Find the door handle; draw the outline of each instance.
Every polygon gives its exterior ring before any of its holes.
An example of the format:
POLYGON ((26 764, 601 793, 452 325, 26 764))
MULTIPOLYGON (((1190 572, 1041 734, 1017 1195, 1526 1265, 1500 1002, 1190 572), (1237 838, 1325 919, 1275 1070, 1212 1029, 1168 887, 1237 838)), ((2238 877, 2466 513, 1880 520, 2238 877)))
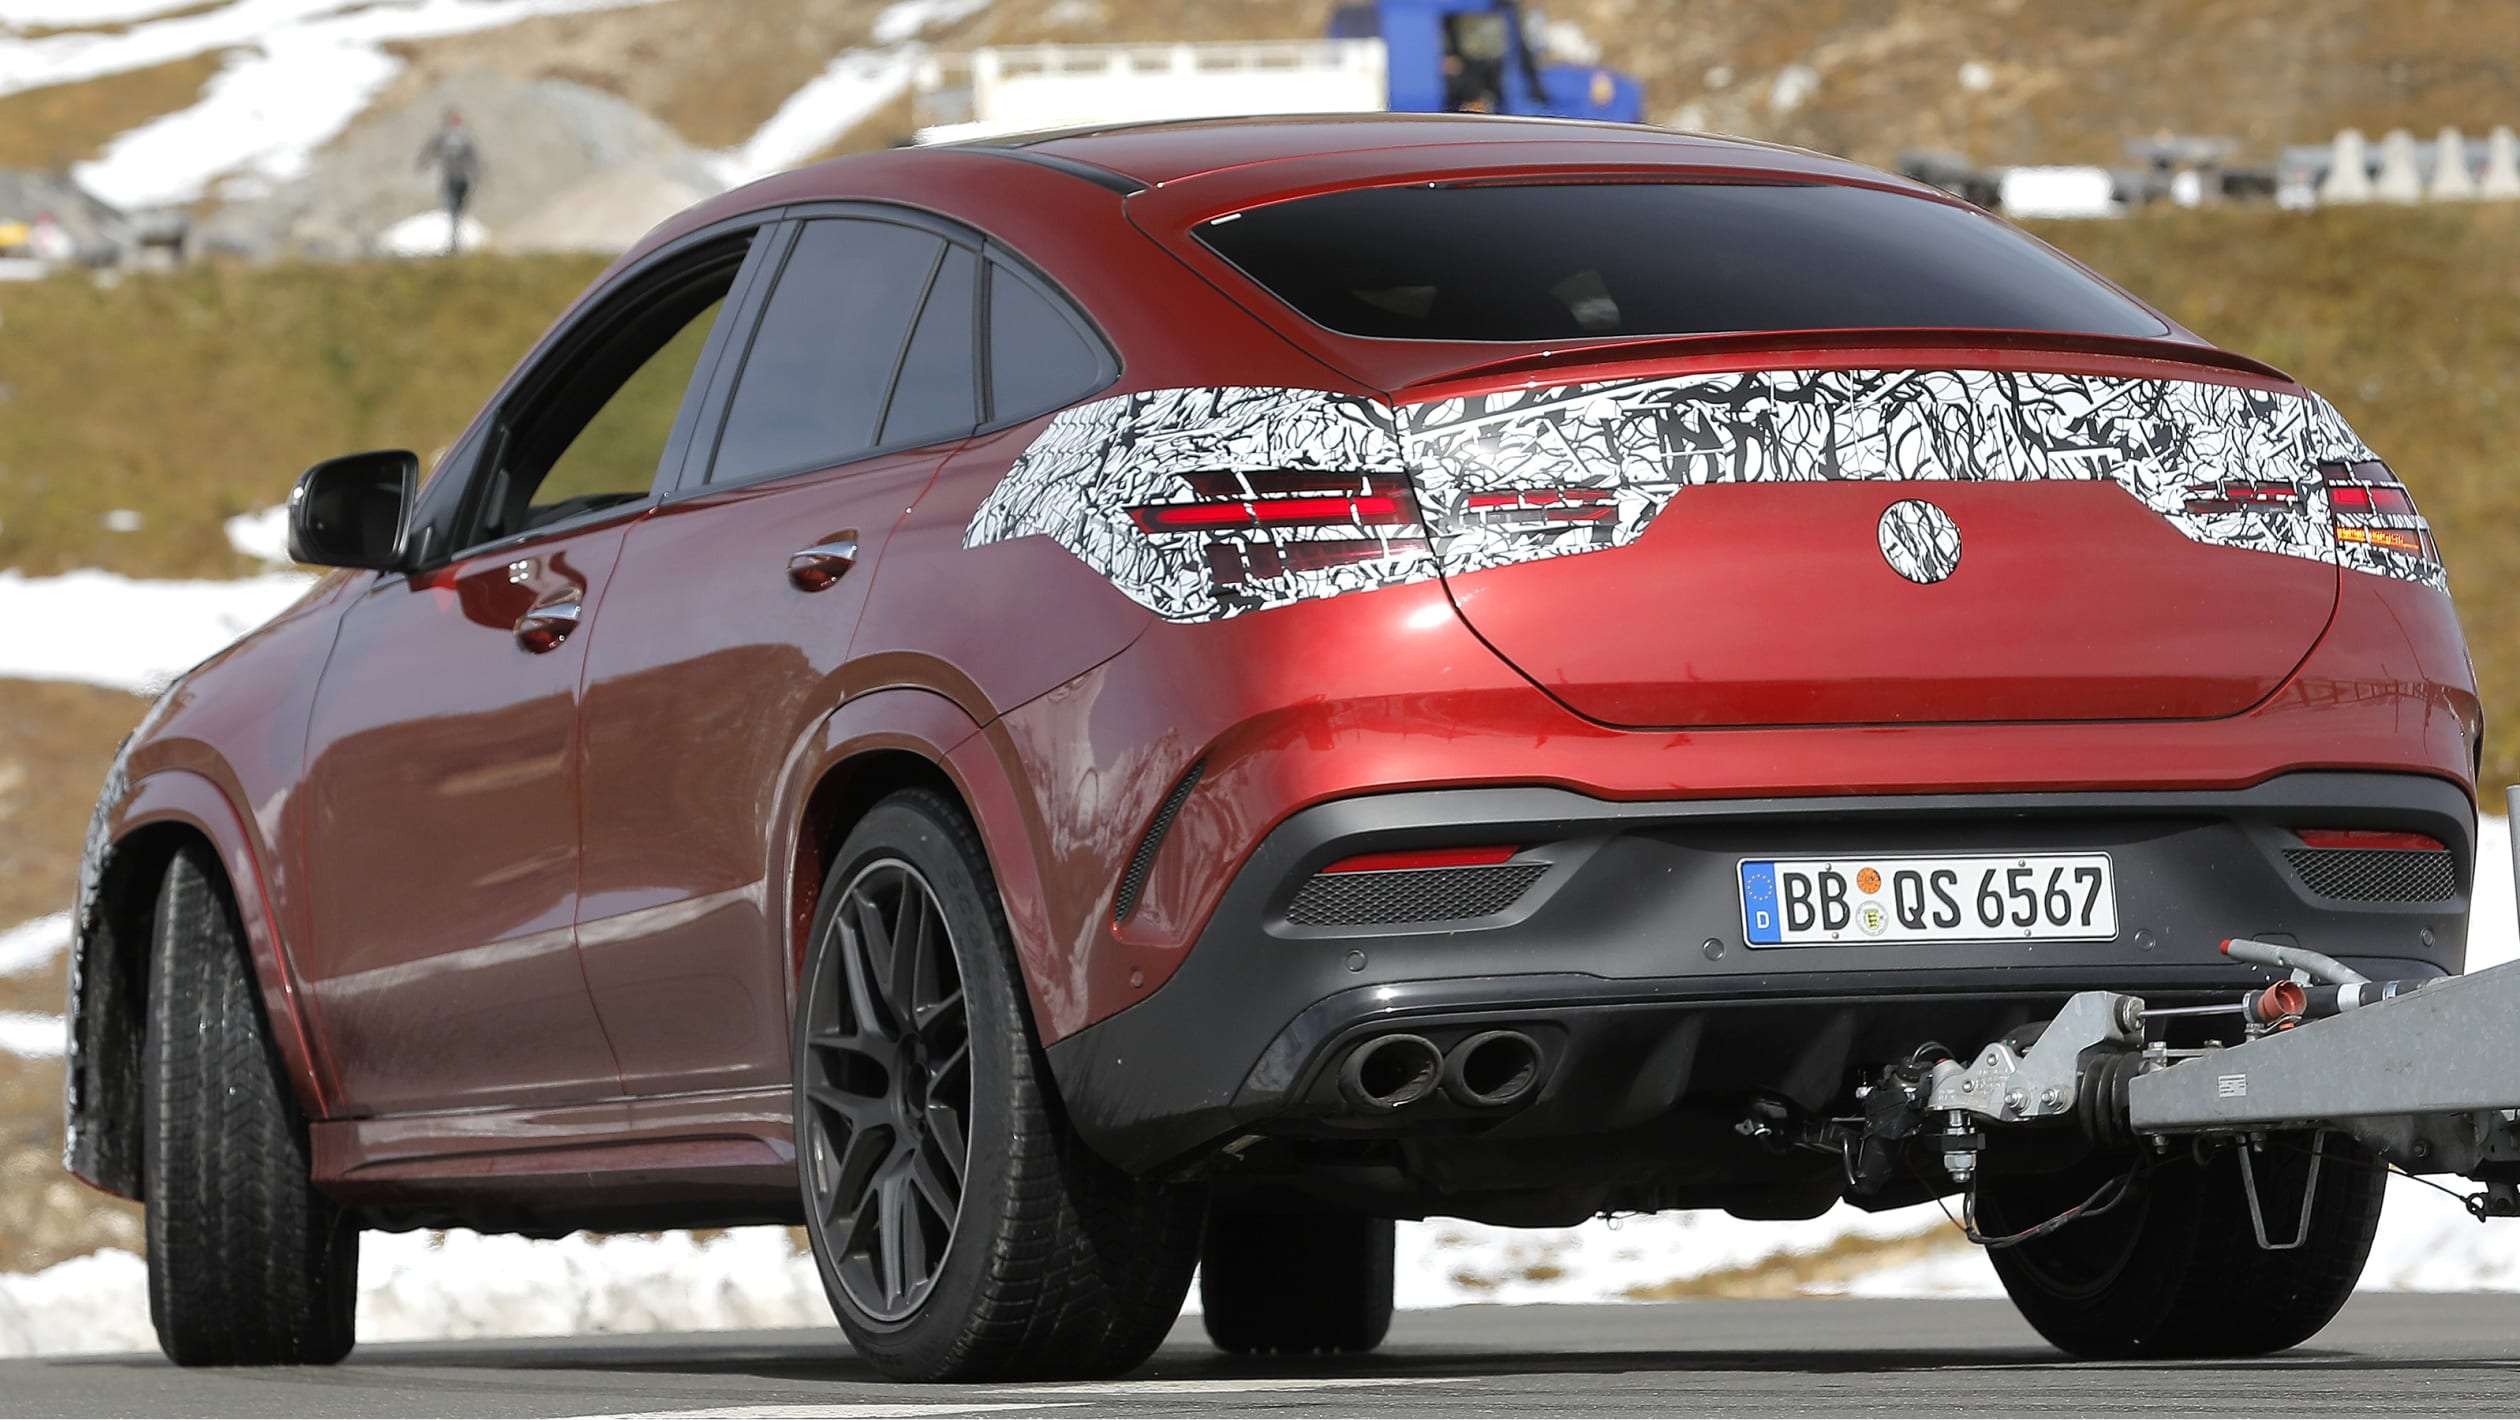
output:
POLYGON ((857 534, 853 530, 833 535, 810 547, 791 553, 787 563, 787 574, 793 585, 805 592, 818 592, 834 584, 854 565, 858 552, 857 534))
POLYGON ((582 609, 581 601, 572 599, 538 605, 528 610, 515 624, 514 633, 520 647, 530 653, 546 653, 560 646, 577 627, 582 609))

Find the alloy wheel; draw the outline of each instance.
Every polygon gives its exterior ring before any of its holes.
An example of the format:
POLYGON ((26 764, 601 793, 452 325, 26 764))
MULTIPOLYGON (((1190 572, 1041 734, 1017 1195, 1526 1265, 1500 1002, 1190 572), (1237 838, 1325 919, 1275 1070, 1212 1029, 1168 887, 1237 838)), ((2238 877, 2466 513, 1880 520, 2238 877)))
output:
POLYGON ((891 1323, 906 1320, 925 1302, 940 1275, 954 1235, 969 1156, 972 1085, 968 1025, 954 943, 933 890, 918 870, 895 858, 867 865, 848 885, 829 920, 808 990, 799 1118, 811 1225, 841 1289, 868 1320, 891 1323))

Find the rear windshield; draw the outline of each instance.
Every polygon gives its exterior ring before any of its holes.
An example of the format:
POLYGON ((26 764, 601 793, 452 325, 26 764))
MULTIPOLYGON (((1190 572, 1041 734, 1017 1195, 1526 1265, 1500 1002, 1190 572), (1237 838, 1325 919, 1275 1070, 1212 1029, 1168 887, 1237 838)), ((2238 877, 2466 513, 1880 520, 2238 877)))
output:
POLYGON ((1205 222, 1197 236, 1307 318, 1339 332, 1368 337, 1507 342, 1825 329, 1964 327, 2151 337, 2168 333, 2157 317, 2039 244, 1983 213, 1932 200, 1848 186, 1597 183, 1364 189, 1287 201, 1205 222))

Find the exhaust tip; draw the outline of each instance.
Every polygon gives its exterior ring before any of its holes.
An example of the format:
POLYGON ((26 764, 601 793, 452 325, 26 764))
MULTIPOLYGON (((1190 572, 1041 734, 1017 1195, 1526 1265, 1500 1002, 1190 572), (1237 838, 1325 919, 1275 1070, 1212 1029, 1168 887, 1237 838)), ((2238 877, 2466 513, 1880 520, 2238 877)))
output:
POLYGON ((1524 1099, 1538 1087, 1541 1071, 1540 1051, 1535 1040, 1521 1031, 1499 1030, 1476 1034, 1457 1044, 1445 1062, 1443 1085, 1448 1096, 1463 1106, 1484 1109, 1504 1107, 1524 1099))
POLYGON ((1340 1075, 1341 1093, 1353 1104, 1373 1110, 1394 1110, 1417 1102, 1435 1091, 1444 1073, 1444 1060, 1431 1041, 1418 1035, 1398 1034, 1376 1037, 1355 1048, 1346 1059, 1340 1075))

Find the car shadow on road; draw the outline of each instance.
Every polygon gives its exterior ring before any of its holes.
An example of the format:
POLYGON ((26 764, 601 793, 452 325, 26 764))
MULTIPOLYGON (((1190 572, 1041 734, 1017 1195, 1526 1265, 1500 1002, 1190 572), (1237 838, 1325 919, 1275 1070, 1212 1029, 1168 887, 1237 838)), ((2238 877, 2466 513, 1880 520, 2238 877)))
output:
MULTIPOLYGON (((1552 1350, 1455 1344, 1394 1346, 1363 1356, 1235 1357, 1176 1339, 1149 1363, 1116 1382, 1336 1381, 1346 1384, 1636 1373, 1709 1374, 1889 1375, 1916 1372, 2046 1370, 2094 1373, 2174 1367, 2182 1371, 2488 1370, 2510 1373, 2513 1363, 2490 1357, 2412 1357, 2310 1347, 2257 1359, 2135 1363, 2080 1362, 2041 1346, 1816 1348, 1812 1347, 1552 1350)), ((883 1385, 886 1379, 852 1353, 837 1330, 681 1338, 623 1337, 362 1345, 344 1368, 594 1373, 705 1378, 743 1377, 785 1383, 883 1385)), ((61 1358, 51 1364, 80 1367, 161 1366, 155 1356, 61 1358)), ((1041 1392, 1058 1388, 1058 1382, 1036 1382, 974 1387, 1041 1392)))

